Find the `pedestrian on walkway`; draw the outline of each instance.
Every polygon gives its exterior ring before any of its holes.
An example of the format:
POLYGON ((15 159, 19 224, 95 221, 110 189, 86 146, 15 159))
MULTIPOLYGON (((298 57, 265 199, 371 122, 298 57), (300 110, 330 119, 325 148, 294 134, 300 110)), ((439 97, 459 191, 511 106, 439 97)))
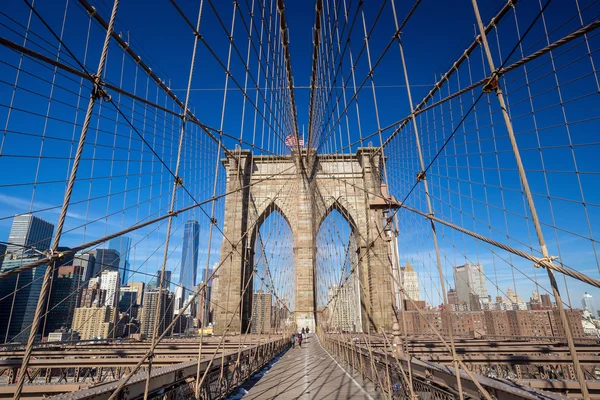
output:
POLYGON ((296 334, 294 331, 291 336, 291 340, 292 348, 295 348, 296 342, 296 334))
POLYGON ((302 347, 303 335, 301 332, 298 336, 298 341, 300 349, 302 347))

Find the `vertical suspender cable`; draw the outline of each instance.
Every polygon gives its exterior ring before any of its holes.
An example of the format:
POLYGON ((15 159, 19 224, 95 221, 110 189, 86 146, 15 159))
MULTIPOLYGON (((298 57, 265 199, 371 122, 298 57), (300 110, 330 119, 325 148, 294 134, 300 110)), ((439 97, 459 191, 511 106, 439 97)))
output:
MULTIPOLYGON (((458 388, 459 396, 461 400, 463 399, 462 385, 461 380, 458 359, 454 339, 452 317, 451 312, 449 308, 442 267, 440 253, 435 224, 432 219, 430 221, 436 257, 436 262, 438 270, 446 319, 449 327, 448 331, 453 360, 458 388)), ((418 178, 423 184, 427 207, 429 215, 433 215, 433 209, 427 181, 425 177, 425 166, 418 128, 415 118, 412 118, 413 123, 415 140, 421 171, 418 178)), ((400 51, 404 72, 411 113, 415 112, 414 111, 410 89, 404 54, 399 35, 398 36, 398 41, 400 45, 400 51)))
MULTIPOLYGON (((186 125, 188 118, 188 107, 194 67, 199 36, 196 32, 199 30, 202 14, 202 3, 201 1, 199 9, 196 28, 194 35, 194 42, 191 60, 185 101, 182 116, 177 155, 175 173, 169 210, 171 214, 168 219, 164 255, 161 270, 157 303, 157 311, 155 315, 154 322, 152 340, 152 346, 156 346, 156 341, 159 334, 159 326, 164 323, 158 319, 161 312, 166 263, 168 258, 169 245, 172 227, 173 214, 178 186, 183 185, 183 181, 179 175, 181 160, 181 156, 186 125)), ((153 357, 150 355, 148 363, 148 370, 144 394, 144 400, 147 400, 151 375, 153 357)))
MULTIPOLYGON (((485 29, 483 25, 477 2, 477 0, 472 0, 472 4, 480 32, 480 36, 492 75, 489 81, 494 85, 496 96, 500 106, 517 166, 519 176, 528 205, 542 254, 543 259, 551 263, 552 259, 549 254, 545 241, 533 198, 514 132, 512 122, 508 112, 503 93, 498 84, 493 84, 493 81, 498 79, 494 64, 493 58, 488 44, 485 29)), ((568 345, 576 372, 578 382, 584 399, 589 399, 589 394, 582 369, 578 358, 577 353, 573 339, 570 325, 566 315, 554 273, 551 268, 546 268, 547 272, 553 291, 560 317, 567 339, 568 345)))
MULTIPOLYGON (((91 92, 81 133, 71 173, 66 190, 57 226, 57 230, 52 247, 50 251, 51 257, 58 249, 60 240, 77 175, 78 170, 82 155, 88 129, 90 124, 95 102, 98 99, 106 96, 100 85, 100 81, 106 62, 111 36, 114 29, 114 24, 120 0, 114 0, 112 11, 104 41, 102 51, 94 81, 93 88, 91 92)), ((27 370, 42 313, 48 296, 48 289, 53 272, 57 261, 53 258, 51 262, 47 265, 27 344, 26 350, 24 354, 17 384, 13 397, 14 400, 20 399, 27 374, 27 370)))

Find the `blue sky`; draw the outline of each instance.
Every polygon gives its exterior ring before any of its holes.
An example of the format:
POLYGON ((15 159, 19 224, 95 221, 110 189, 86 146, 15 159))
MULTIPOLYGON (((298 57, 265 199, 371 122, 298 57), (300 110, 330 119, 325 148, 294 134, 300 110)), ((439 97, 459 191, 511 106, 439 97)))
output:
MULTIPOLYGON (((596 69, 599 65, 597 32, 591 32, 585 40, 579 39, 553 52, 507 74, 502 82, 550 253, 573 268, 600 279, 596 237, 600 222, 597 144, 599 102, 596 69)), ((449 135, 457 130, 427 175, 437 216, 536 255, 539 249, 525 203, 496 98, 484 95, 461 125, 457 125, 480 93, 478 88, 416 117, 426 165, 431 161, 449 135)), ((133 124, 135 131, 108 102, 96 105, 62 245, 76 245, 165 213, 168 207, 175 163, 180 120, 169 113, 153 109, 111 92, 117 106, 133 124), (136 129, 164 160, 160 163, 139 139, 136 129)), ((60 206, 74 150, 73 138, 78 137, 83 117, 90 85, 63 72, 57 73, 2 46, 0 50, 0 122, 3 128, 0 161, 0 176, 0 237, 8 237, 12 214, 60 206)), ((250 89, 246 102, 234 83, 245 87, 244 61, 248 46, 249 8, 252 0, 240 2, 233 38, 239 52, 232 52, 226 104, 223 108, 226 74, 209 50, 200 43, 189 104, 201 122, 244 140, 267 152, 287 153, 281 141, 283 117, 268 117, 286 104, 278 83, 263 91, 267 104, 250 89), (255 113, 251 101, 259 106, 255 113)), ((449 6, 434 0, 422 2, 405 27, 402 35, 414 101, 418 103, 440 75, 448 70, 474 38, 475 20, 469 1, 449 6)), ((115 28, 183 101, 188 77, 193 39, 189 28, 168 1, 122 1, 115 28)), ((490 295, 511 285, 527 300, 535 285, 512 269, 512 265, 530 277, 534 275, 532 264, 498 252, 443 227, 439 232, 446 276, 453 287, 451 267, 467 260, 484 263, 490 295)), ((308 128, 314 7, 311 1, 286 1, 299 129, 308 128)), ((34 6, 56 33, 64 29, 64 43, 91 72, 96 70, 103 34, 75 2, 39 2, 34 6)), ((218 147, 196 126, 188 123, 180 175, 196 202, 212 197, 217 170, 216 193, 225 191, 224 169, 217 163, 218 147)), ((577 4, 585 24, 598 18, 600 7, 592 1, 553 1, 505 65, 548 45, 545 37, 552 42, 580 27, 577 4)), ((421 276, 423 296, 435 304, 440 302, 429 228, 422 218, 400 210, 398 217, 401 261, 410 261, 421 276)), ((397 44, 393 44, 374 73, 380 127, 390 125, 410 114, 397 44)), ((114 43, 110 48, 104 80, 178 113, 178 109, 114 43)), ((386 149, 389 190, 398 200, 405 198, 419 171, 413 127, 409 124, 386 149)), ((348 109, 348 124, 343 117, 321 149, 332 153, 378 131, 373 96, 369 80, 358 96, 360 123, 353 103, 348 109)), ((168 265, 177 280, 184 221, 195 218, 201 224, 200 270, 217 262, 222 236, 214 229, 208 258, 211 203, 174 219, 174 233, 168 265)), ((488 39, 498 67, 517 43, 518 33, 523 34, 541 9, 538 1, 525 1, 505 17, 488 39)), ((133 233, 132 269, 153 274, 161 264, 167 221, 133 233)), ((227 63, 229 42, 224 31, 231 28, 233 3, 214 1, 219 18, 206 1, 200 32, 221 62, 227 63)), ((438 100, 490 74, 478 48, 434 98, 438 100)), ((7 2, 0 7, 0 35, 21 44, 30 12, 23 2, 7 2)), ((373 62, 384 51, 395 29, 388 1, 368 41, 373 62)), ((39 20, 33 16, 27 47, 56 58, 58 44, 39 20)), ((357 86, 364 80, 369 68, 365 53, 356 61, 364 42, 361 13, 351 36, 357 86)), ((349 52, 345 53, 334 93, 343 108, 341 81, 351 82, 349 52)), ((573 306, 579 306, 582 293, 590 290, 598 303, 599 292, 573 280, 567 280, 573 306)), ((249 87, 255 78, 263 87, 265 70, 257 71, 258 55, 251 50, 249 87)), ((197 16, 198 1, 182 0, 177 3, 194 24, 197 16)), ((479 1, 484 22, 500 9, 502 2, 479 1)), ((427 210, 421 185, 406 202, 417 209, 427 210)), ((381 3, 364 6, 367 30, 373 25, 381 3)), ((194 199, 179 189, 175 208, 191 205, 194 199)), ((93 3, 106 20, 111 4, 107 0, 93 3)), ((214 215, 222 228, 224 200, 216 201, 214 215)), ((403 20, 412 4, 397 1, 398 19, 403 20)), ((62 48, 58 59, 77 68, 77 62, 62 48)), ((39 214, 56 224, 58 207, 39 214)), ((539 284, 549 289, 544 270, 534 270, 539 284)), ((251 42, 258 46, 260 21, 256 18, 251 42)), ((350 18, 356 13, 357 2, 350 2, 350 18)), ((224 137, 224 144, 231 149, 236 141, 224 137)), ((322 66, 323 73, 333 75, 331 67, 322 66)), ((378 134, 368 140, 379 145, 378 134)), ((384 140, 392 133, 388 129, 381 135, 384 140)), ((350 86, 346 93, 348 99, 354 94, 350 86)), ((326 6, 325 17, 334 12, 326 6)), ((333 126, 321 126, 326 133, 333 126)))

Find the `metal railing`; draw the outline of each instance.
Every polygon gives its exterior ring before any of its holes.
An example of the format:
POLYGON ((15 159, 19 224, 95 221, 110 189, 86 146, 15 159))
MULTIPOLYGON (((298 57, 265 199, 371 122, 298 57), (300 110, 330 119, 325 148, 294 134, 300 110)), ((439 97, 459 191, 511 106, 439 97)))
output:
MULTIPOLYGON (((279 337, 264 343, 253 345, 244 345, 240 351, 218 354, 214 358, 208 357, 200 360, 200 377, 199 398, 205 400, 224 399, 248 379, 260 370, 276 356, 288 347, 290 343, 288 338, 279 337)), ((198 370, 198 361, 191 361, 158 368, 154 368, 151 373, 149 393, 149 398, 175 399, 188 398, 195 398, 198 370)), ((97 400, 109 398, 119 384, 123 374, 127 373, 129 368, 111 368, 119 373, 115 375, 109 374, 100 383, 90 387, 91 382, 67 383, 59 384, 55 383, 49 384, 26 385, 21 398, 41 398, 52 394, 56 394, 52 399, 58 400, 93 399, 97 400), (62 387, 65 393, 60 393, 62 387)), ((143 398, 146 381, 147 370, 143 370, 131 378, 121 393, 129 399, 143 398)), ((0 399, 12 397, 11 385, 6 385, 0 391, 0 399)))
MULTIPOLYGON (((350 336, 345 340, 322 333, 321 338, 323 345, 343 366, 355 371, 359 374, 364 382, 371 382, 377 391, 381 392, 385 398, 398 399, 411 399, 409 384, 412 382, 412 390, 417 399, 460 399, 456 383, 456 377, 454 369, 450 367, 398 355, 394 356, 391 352, 369 346, 350 336), (409 361, 411 378, 409 378, 409 361)), ((475 374, 478 384, 485 388, 492 397, 498 399, 558 399, 563 397, 558 394, 544 392, 519 386, 506 381, 500 381, 475 374)), ((481 399, 482 395, 477 386, 465 372, 461 371, 463 399, 481 399)))

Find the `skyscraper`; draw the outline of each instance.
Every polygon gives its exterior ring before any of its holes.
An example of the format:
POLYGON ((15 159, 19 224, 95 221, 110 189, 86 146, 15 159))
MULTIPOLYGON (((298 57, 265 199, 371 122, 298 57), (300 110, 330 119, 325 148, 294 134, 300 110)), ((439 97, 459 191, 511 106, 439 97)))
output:
POLYGON ((100 288, 100 283, 95 281, 90 281, 87 287, 83 289, 78 307, 84 308, 99 307, 104 306, 106 299, 106 290, 100 288))
MULTIPOLYGON (((197 306, 196 315, 202 327, 206 327, 211 322, 210 307, 211 292, 212 288, 209 286, 205 286, 201 291, 198 297, 197 302, 197 306)), ((197 289, 200 290, 200 284, 197 289)))
POLYGON ((128 314, 133 318, 138 318, 138 312, 143 303, 144 282, 132 282, 128 285, 120 287, 118 308, 120 312, 128 314))
MULTIPOLYGON (((214 321, 215 311, 218 307, 219 289, 219 274, 217 270, 211 281, 212 282, 211 289, 211 298, 208 304, 208 310, 209 315, 213 316, 213 323, 214 321)), ((217 268, 214 265, 213 268, 217 268)))
POLYGON ((94 269, 91 275, 92 277, 97 276, 103 271, 109 271, 107 270, 118 271, 119 269, 119 265, 120 255, 118 251, 114 249, 96 249, 89 252, 95 257, 94 269))
POLYGON ((593 299, 592 295, 587 292, 585 292, 581 300, 583 309, 588 310, 591 314, 593 319, 598 317, 596 310, 593 303, 593 299))
POLYGON ((454 267, 454 281, 459 304, 469 304, 472 311, 476 308, 477 304, 474 303, 484 304, 489 302, 486 281, 483 270, 483 267, 479 264, 464 264, 466 265, 454 267))
POLYGON ((272 293, 266 293, 261 290, 254 293, 253 299, 252 312, 251 333, 256 334, 265 333, 269 333, 271 330, 272 293))
POLYGON ((104 339, 109 337, 113 331, 115 316, 115 309, 108 306, 101 306, 103 307, 80 308, 75 308, 72 325, 74 331, 78 332, 81 340, 100 339, 104 339))
POLYGON ((40 218, 36 217, 31 214, 22 214, 14 217, 8 241, 9 243, 5 252, 18 253, 22 253, 27 246, 32 246, 39 250, 48 250, 50 246, 54 229, 54 225, 40 218))
POLYGON ((0 244, 0 269, 2 268, 2 264, 4 259, 7 247, 5 244, 0 244))
MULTIPOLYGON (((19 274, 0 280, 0 315, 0 342, 15 340, 20 341, 27 340, 40 293, 42 284, 42 278, 45 272, 45 268, 40 267, 23 271, 19 274)), ((37 261, 44 257, 41 255, 32 255, 28 257, 17 253, 9 255, 8 259, 3 260, 2 272, 6 271, 37 261)))
POLYGON ((541 294, 540 297, 543 309, 553 309, 554 305, 553 304, 552 299, 549 294, 541 294))
MULTIPOLYGON (((149 282, 147 286, 147 290, 153 290, 159 288, 160 284, 161 270, 158 270, 155 278, 154 278, 149 282)), ((171 290, 170 289, 170 288, 172 280, 172 271, 166 270, 165 271, 164 276, 163 289, 171 290)))
MULTIPOLYGON (((45 268, 39 267, 22 272, 17 276, 12 276, 0 281, 0 310, 0 341, 9 340, 27 340, 42 286, 42 278, 45 272, 45 268)), ((2 261, 2 272, 7 271, 38 260, 44 256, 31 250, 25 250, 25 246, 31 246, 38 250, 48 250, 50 246, 54 228, 52 224, 30 214, 15 216, 12 224, 5 256, 2 261)))
POLYGON ((173 311, 175 316, 184 313, 177 322, 174 328, 174 333, 185 333, 189 328, 193 328, 193 320, 196 316, 197 308, 197 299, 194 299, 194 294, 192 290, 185 291, 187 294, 187 298, 182 298, 181 295, 183 292, 181 286, 177 286, 174 295, 174 300, 173 311), (190 305, 184 311, 183 308, 190 301, 190 305))
POLYGON ((45 323, 45 335, 64 327, 68 329, 71 325, 78 299, 76 291, 79 287, 81 283, 81 267, 69 265, 58 267, 55 271, 48 306, 48 316, 45 323))
POLYGON ((179 310, 184 306, 185 301, 184 294, 188 292, 186 291, 185 291, 181 285, 177 285, 175 288, 174 293, 174 307, 173 305, 174 314, 179 314, 179 310))
POLYGON ((182 249, 181 269, 180 274, 179 284, 184 288, 183 299, 187 299, 187 293, 194 290, 196 286, 199 242, 199 226, 198 222, 194 220, 189 220, 185 225, 182 249))
POLYGON ((148 337, 152 337, 153 333, 155 317, 156 313, 159 312, 158 321, 159 319, 159 324, 158 335, 162 334, 166 327, 172 322, 173 316, 173 294, 164 288, 160 294, 158 290, 150 290, 145 292, 144 297, 144 305, 142 309, 142 312, 140 328, 140 333, 144 334, 148 337), (159 295, 162 295, 160 311, 158 308, 158 303, 159 295))
POLYGON ((129 254, 131 246, 131 239, 126 236, 121 236, 108 241, 108 249, 116 250, 119 254, 119 266, 121 274, 121 285, 126 285, 129 279, 129 254))
MULTIPOLYGON (((211 320, 211 310, 210 310, 212 298, 213 288, 214 277, 210 281, 206 282, 207 286, 202 289, 202 292, 198 299, 198 311, 196 315, 200 321, 205 325, 203 326, 208 326, 208 324, 211 320)), ((200 290, 201 285, 204 283, 206 278, 211 276, 213 272, 213 268, 208 270, 208 276, 206 273, 206 269, 202 269, 201 274, 202 278, 196 290, 200 290)))
POLYGON ((354 288, 350 280, 345 285, 341 286, 334 285, 329 287, 328 293, 329 295, 330 323, 332 328, 341 331, 353 332, 357 330, 356 311, 356 298, 354 288))
POLYGON ((417 272, 413 268, 411 264, 407 262, 405 267, 401 267, 401 281, 405 291, 405 295, 413 301, 420 301, 420 294, 418 276, 417 272))
POLYGON ((106 294, 105 305, 113 308, 117 306, 119 299, 120 278, 119 271, 104 271, 101 275, 101 284, 100 289, 106 290, 106 294))
POLYGON ((207 281, 208 277, 210 277, 213 272, 213 268, 209 268, 207 272, 206 267, 207 266, 202 266, 200 270, 200 279, 198 283, 198 284, 202 282, 207 282, 207 285, 210 286, 212 285, 212 280, 208 282, 207 281))
POLYGON ((448 303, 450 306, 451 310, 456 311, 460 311, 456 308, 460 303, 455 289, 451 288, 450 288, 447 293, 447 299, 448 303))
POLYGON ((90 253, 85 253, 81 254, 76 254, 73 262, 73 266, 77 266, 81 268, 81 278, 82 282, 88 282, 89 279, 93 277, 93 275, 95 268, 95 258, 94 254, 90 253))

